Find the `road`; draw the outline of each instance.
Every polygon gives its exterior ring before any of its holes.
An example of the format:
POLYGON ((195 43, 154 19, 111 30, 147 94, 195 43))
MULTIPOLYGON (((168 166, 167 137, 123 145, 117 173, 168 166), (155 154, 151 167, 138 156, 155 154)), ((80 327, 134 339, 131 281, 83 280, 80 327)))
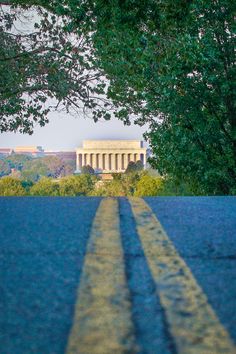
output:
POLYGON ((217 354, 236 353, 236 197, 173 197, 125 198, 1 197, 0 205, 0 354, 37 354, 84 353, 88 354, 125 353, 170 354, 182 353, 217 354))

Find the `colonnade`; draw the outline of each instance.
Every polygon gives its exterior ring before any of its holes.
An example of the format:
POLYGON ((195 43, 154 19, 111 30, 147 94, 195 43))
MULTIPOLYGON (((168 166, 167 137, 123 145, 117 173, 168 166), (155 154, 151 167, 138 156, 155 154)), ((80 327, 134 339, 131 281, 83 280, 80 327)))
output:
POLYGON ((145 166, 146 162, 146 154, 142 153, 77 153, 77 169, 80 170, 82 166, 89 165, 97 170, 108 171, 122 171, 126 169, 130 161, 135 161, 141 160, 145 166))

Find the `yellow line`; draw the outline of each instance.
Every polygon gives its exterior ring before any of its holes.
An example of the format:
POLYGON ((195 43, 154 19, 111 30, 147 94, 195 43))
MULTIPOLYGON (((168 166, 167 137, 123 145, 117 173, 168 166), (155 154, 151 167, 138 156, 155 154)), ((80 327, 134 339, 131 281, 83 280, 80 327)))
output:
POLYGON ((178 353, 185 354, 219 354, 236 353, 236 349, 227 332, 221 324, 209 303, 206 296, 196 281, 190 270, 184 261, 180 256, 159 222, 147 204, 141 198, 131 198, 129 199, 136 222, 137 228, 150 269, 157 286, 157 290, 162 305, 165 312, 169 328, 177 347, 178 353))
POLYGON ((136 349, 134 344, 133 329, 131 318, 129 295, 126 283, 122 249, 119 227, 119 213, 117 200, 112 198, 107 198, 102 200, 97 211, 93 224, 82 274, 78 291, 78 299, 76 305, 73 326, 70 334, 66 354, 76 353, 85 354, 106 354, 135 353, 136 349))

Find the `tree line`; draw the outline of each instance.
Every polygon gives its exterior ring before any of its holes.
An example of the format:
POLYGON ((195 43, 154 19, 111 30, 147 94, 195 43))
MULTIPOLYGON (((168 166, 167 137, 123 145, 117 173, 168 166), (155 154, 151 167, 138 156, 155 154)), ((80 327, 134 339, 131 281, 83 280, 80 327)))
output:
POLYGON ((74 159, 63 159, 56 156, 32 157, 28 155, 18 154, 12 154, 5 157, 0 157, 0 177, 9 175, 20 178, 25 180, 34 182, 38 181, 41 177, 49 177, 56 178, 64 176, 73 174, 76 168, 74 159))
POLYGON ((149 196, 176 195, 193 195, 193 192, 189 186, 185 184, 177 185, 175 181, 169 178, 164 178, 157 174, 157 172, 152 170, 136 170, 132 168, 134 167, 131 163, 131 168, 127 168, 126 173, 112 173, 113 179, 109 181, 104 181, 92 173, 88 173, 77 175, 70 175, 56 179, 51 177, 43 177, 35 182, 10 176, 5 176, 0 179, 0 196, 85 196, 114 197, 136 196, 138 197, 149 196))

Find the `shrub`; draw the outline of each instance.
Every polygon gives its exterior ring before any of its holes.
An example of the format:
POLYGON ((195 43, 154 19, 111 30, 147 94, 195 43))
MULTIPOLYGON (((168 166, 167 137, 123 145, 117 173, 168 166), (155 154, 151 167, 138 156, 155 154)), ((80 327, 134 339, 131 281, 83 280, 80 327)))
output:
POLYGON ((51 178, 43 177, 41 179, 30 188, 30 194, 34 196, 58 196, 59 194, 59 188, 58 183, 53 181, 51 178))
POLYGON ((24 189, 21 184, 21 182, 19 179, 8 176, 7 176, 0 179, 0 196, 24 196, 26 193, 24 189))
POLYGON ((93 189, 95 183, 95 179, 90 175, 84 174, 86 175, 72 176, 64 177, 60 180, 59 185, 60 196, 75 196, 88 195, 93 189))
POLYGON ((154 177, 147 175, 143 175, 137 183, 136 189, 134 193, 134 196, 140 197, 147 196, 154 196, 159 195, 160 192, 163 186, 163 179, 160 177, 154 177))

